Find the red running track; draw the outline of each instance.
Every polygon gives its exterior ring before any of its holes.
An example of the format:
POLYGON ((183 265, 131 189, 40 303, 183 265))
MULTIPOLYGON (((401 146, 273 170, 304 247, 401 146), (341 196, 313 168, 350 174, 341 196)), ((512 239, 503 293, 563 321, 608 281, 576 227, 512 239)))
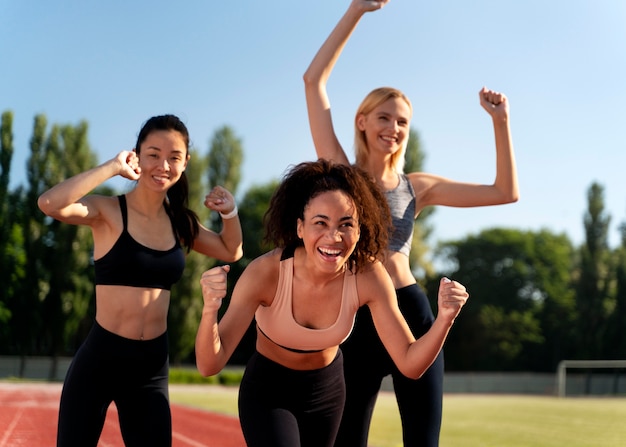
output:
MULTIPOLYGON (((0 447, 53 447, 56 442, 56 427, 61 384, 34 384, 0 383, 0 447)), ((238 419, 230 416, 226 416, 184 406, 172 404, 173 447, 243 447, 245 444, 238 419)), ((115 406, 113 403, 108 410, 107 417, 98 447, 124 447, 119 428, 115 406)))

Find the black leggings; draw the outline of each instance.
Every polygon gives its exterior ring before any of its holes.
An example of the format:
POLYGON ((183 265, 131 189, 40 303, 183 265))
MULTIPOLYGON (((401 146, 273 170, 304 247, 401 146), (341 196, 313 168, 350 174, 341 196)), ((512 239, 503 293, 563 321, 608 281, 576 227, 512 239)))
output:
POLYGON ((341 351, 331 364, 321 369, 304 371, 289 369, 255 352, 248 363, 239 389, 239 416, 245 440, 249 447, 332 447, 339 426, 345 399, 345 389, 342 371, 343 365, 341 351))
MULTIPOLYGON (((335 447, 366 447, 369 429, 373 411, 382 380, 385 376, 391 374, 402 423, 404 447, 438 447, 442 413, 442 406, 444 361, 442 352, 424 375, 418 380, 409 379, 400 373, 389 356, 377 334, 368 307, 364 306, 358 310, 355 327, 350 337, 341 347, 344 355, 344 369, 346 384, 346 403, 340 428, 335 447)), ((428 331, 434 320, 433 312, 426 296, 420 287, 416 284, 396 290, 400 309, 416 338, 428 331)))
POLYGON ((57 447, 89 447, 97 445, 105 421, 107 409, 112 401, 116 403, 122 436, 126 446, 170 447, 172 442, 171 423, 168 390, 168 339, 166 333, 153 340, 137 341, 123 338, 104 329, 96 321, 85 341, 76 354, 66 376, 61 397, 59 413, 57 447))

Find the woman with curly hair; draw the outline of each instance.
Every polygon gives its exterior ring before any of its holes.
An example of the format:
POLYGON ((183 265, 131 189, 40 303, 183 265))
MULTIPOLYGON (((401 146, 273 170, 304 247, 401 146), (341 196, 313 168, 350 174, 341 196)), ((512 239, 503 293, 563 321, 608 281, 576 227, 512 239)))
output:
POLYGON ((385 347, 399 369, 409 377, 418 378, 436 358, 456 317, 468 298, 465 286, 442 277, 438 296, 439 314, 430 331, 416 341, 399 311, 392 283, 381 262, 387 243, 390 215, 383 195, 365 172, 355 167, 320 160, 298 164, 289 171, 273 195, 265 217, 266 237, 276 248, 254 260, 246 269, 235 286, 228 309, 218 324, 218 310, 225 295, 228 266, 214 268, 204 273, 201 280, 204 306, 196 341, 196 360, 199 371, 206 376, 216 374, 224 367, 252 320, 256 317, 257 335, 256 350, 246 368, 239 392, 239 413, 242 429, 248 446, 324 447, 333 445, 342 415, 345 397, 342 354, 339 346, 351 332, 357 310, 366 305, 371 311, 376 329, 385 347))

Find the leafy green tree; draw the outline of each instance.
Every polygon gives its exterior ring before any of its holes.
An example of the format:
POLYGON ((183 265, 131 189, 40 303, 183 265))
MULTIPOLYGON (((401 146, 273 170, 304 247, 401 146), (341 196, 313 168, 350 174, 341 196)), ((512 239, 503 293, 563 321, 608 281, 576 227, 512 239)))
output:
MULTIPOLYGON (((93 297, 92 245, 90 229, 84 226, 70 225, 45 217, 41 234, 43 248, 40 260, 44 273, 42 277, 41 298, 42 310, 44 317, 42 347, 46 353, 55 357, 60 354, 72 353, 81 341, 77 339, 80 325, 88 314, 93 297)), ((88 143, 88 124, 83 121, 76 126, 68 125, 53 125, 45 145, 45 151, 41 159, 44 163, 38 177, 33 177, 30 184, 38 187, 29 189, 30 202, 36 207, 37 197, 46 189, 72 176, 94 167, 98 162, 88 143)), ((40 219, 41 211, 33 209, 33 215, 40 219)))
MULTIPOLYGON (((208 157, 208 178, 209 190, 217 185, 222 186, 227 189, 235 196, 241 179, 241 166, 243 162, 243 148, 241 139, 237 137, 233 129, 228 126, 224 126, 215 131, 214 135, 211 141, 208 157)), ((211 217, 212 228, 219 228, 221 224, 218 214, 211 217)))
MULTIPOLYGON (((241 176, 240 171, 243 158, 243 150, 241 142, 230 127, 224 126, 215 132, 208 155, 204 157, 194 149, 190 153, 191 157, 186 170, 189 184, 189 195, 191 207, 196 211, 201 222, 215 231, 220 231, 221 219, 218 213, 211 213, 203 204, 206 195, 216 185, 223 186, 235 195, 241 176)), ((188 254, 182 279, 173 287, 169 315, 170 354, 172 363, 176 364, 189 359, 193 352, 195 344, 195 336, 200 319, 203 303, 199 281, 201 273, 217 264, 215 259, 206 257, 192 251, 188 254)))
POLYGON ((538 315, 544 340, 541 345, 533 344, 526 349, 523 361, 528 365, 528 370, 539 371, 555 371, 560 361, 572 357, 578 348, 575 342, 576 322, 578 315, 572 277, 572 272, 576 267, 575 250, 569 238, 564 234, 559 235, 543 230, 534 234, 534 251, 537 257, 535 263, 537 287, 545 298, 541 301, 538 315))
POLYGON ((6 213, 8 209, 8 199, 10 173, 11 163, 14 151, 13 144, 13 135, 12 131, 13 115, 11 111, 6 111, 1 115, 0 130, 0 219, 0 243, 6 243, 6 239, 5 226, 8 221, 8 217, 6 213))
POLYGON ((30 142, 30 156, 27 162, 27 184, 25 189, 20 188, 13 194, 15 204, 13 217, 16 227, 12 233, 12 240, 17 243, 13 246, 18 254, 17 244, 19 240, 23 248, 23 261, 20 270, 13 270, 10 308, 12 315, 9 326, 13 342, 11 349, 12 353, 22 356, 19 375, 23 376, 25 364, 25 355, 43 354, 43 311, 41 301, 47 289, 47 273, 42 262, 44 247, 44 215, 37 209, 36 199, 44 187, 41 181, 45 170, 44 149, 47 121, 44 115, 37 115, 34 119, 32 136, 30 142))
MULTIPOLYGON (((430 247, 427 242, 433 231, 432 225, 429 223, 429 219, 435 211, 435 207, 426 207, 420 214, 414 224, 414 235, 412 241, 410 256, 410 263, 412 270, 417 277, 422 279, 434 275, 434 266, 429 258, 430 252, 430 247)), ((418 131, 411 127, 405 157, 405 172, 415 172, 422 171, 424 162, 426 156, 422 149, 421 142, 418 131)))
MULTIPOLYGON (((14 276, 23 276, 25 280, 14 283, 11 326, 16 351, 23 356, 35 354, 56 356, 68 353, 77 329, 88 311, 93 289, 90 279, 91 246, 89 230, 62 224, 44 216, 37 206, 37 199, 43 191, 61 180, 91 167, 95 164, 95 157, 87 144, 87 124, 83 122, 76 126, 54 126, 46 137, 47 120, 44 115, 37 115, 34 121, 33 133, 30 143, 30 156, 27 162, 27 188, 14 195, 17 205, 14 210, 20 232, 13 232, 13 239, 22 242, 23 250, 14 251, 14 256, 22 258, 20 270, 14 270, 14 276)), ((54 363, 50 373, 53 377, 56 373, 54 363)))
POLYGON ((7 323, 12 315, 8 305, 12 292, 12 279, 14 272, 15 258, 14 245, 15 241, 12 236, 12 230, 13 226, 12 219, 13 214, 10 212, 9 185, 11 162, 14 150, 12 129, 13 115, 9 110, 2 114, 0 126, 0 284, 4 285, 0 289, 0 343, 4 346, 9 346, 9 333, 7 323))
MULTIPOLYGON (((542 367, 532 363, 532 358, 544 349, 554 349, 546 345, 547 329, 542 326, 543 318, 542 313, 547 309, 552 313, 549 317, 565 321, 563 325, 572 320, 573 296, 565 294, 569 286, 569 273, 571 269, 571 244, 565 236, 555 235, 545 230, 537 233, 508 229, 490 229, 464 239, 441 244, 438 252, 453 268, 444 274, 453 278, 466 286, 470 294, 470 299, 457 320, 445 347, 447 368, 451 370, 524 370, 542 367), (560 311, 568 311, 564 317, 560 311)), ((431 281, 428 287, 430 296, 436 297, 439 281, 431 281)), ((555 327, 550 329, 553 334, 564 329, 554 322, 555 327)))
MULTIPOLYGON (((275 180, 259 186, 253 186, 246 192, 239 205, 240 220, 242 225, 244 252, 243 258, 231 266, 231 270, 228 276, 228 288, 229 292, 220 311, 221 316, 228 306, 233 288, 243 271, 253 260, 274 247, 269 246, 263 242, 264 234, 263 217, 268 208, 270 199, 278 184, 275 180)), ((253 351, 256 338, 255 327, 252 323, 230 360, 231 364, 245 364, 253 351)))
POLYGON ((614 305, 612 301, 610 292, 612 277, 610 252, 608 246, 608 229, 611 218, 604 212, 604 188, 599 184, 594 182, 587 191, 588 207, 584 217, 585 241, 580 250, 580 270, 576 285, 576 298, 579 315, 578 328, 579 348, 578 353, 579 357, 585 359, 600 359, 604 357, 603 344, 608 316, 614 305))
MULTIPOLYGON (((170 359, 173 364, 179 364, 188 359, 189 355, 193 352, 195 344, 195 337, 203 306, 202 295, 199 282, 202 272, 214 266, 215 260, 204 256, 192 250, 186 255, 186 263, 182 278, 172 287, 170 307, 168 318, 168 331, 170 342, 170 359)), ((185 171, 187 176, 189 187, 189 199, 190 207, 197 213, 201 223, 208 223, 209 211, 203 204, 205 196, 208 191, 206 182, 204 181, 207 163, 206 156, 203 156, 193 147, 190 151, 191 156, 185 171)))
POLYGON ((615 277, 616 281, 614 306, 607 323, 607 336, 605 340, 605 344, 608 348, 606 352, 606 358, 613 359, 623 359, 626 352, 626 252, 626 221, 620 225, 621 244, 615 251, 615 277))

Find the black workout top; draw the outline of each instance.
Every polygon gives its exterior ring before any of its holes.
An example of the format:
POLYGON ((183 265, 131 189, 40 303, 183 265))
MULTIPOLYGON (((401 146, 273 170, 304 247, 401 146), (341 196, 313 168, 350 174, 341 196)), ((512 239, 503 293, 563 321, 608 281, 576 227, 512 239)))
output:
POLYGON ((138 243, 129 233, 127 229, 128 214, 125 196, 120 194, 119 199, 123 222, 123 230, 113 247, 102 257, 94 261, 95 271, 95 285, 118 285, 136 287, 154 288, 168 290, 181 278, 185 264, 185 257, 177 237, 174 247, 165 251, 155 250, 138 243))

